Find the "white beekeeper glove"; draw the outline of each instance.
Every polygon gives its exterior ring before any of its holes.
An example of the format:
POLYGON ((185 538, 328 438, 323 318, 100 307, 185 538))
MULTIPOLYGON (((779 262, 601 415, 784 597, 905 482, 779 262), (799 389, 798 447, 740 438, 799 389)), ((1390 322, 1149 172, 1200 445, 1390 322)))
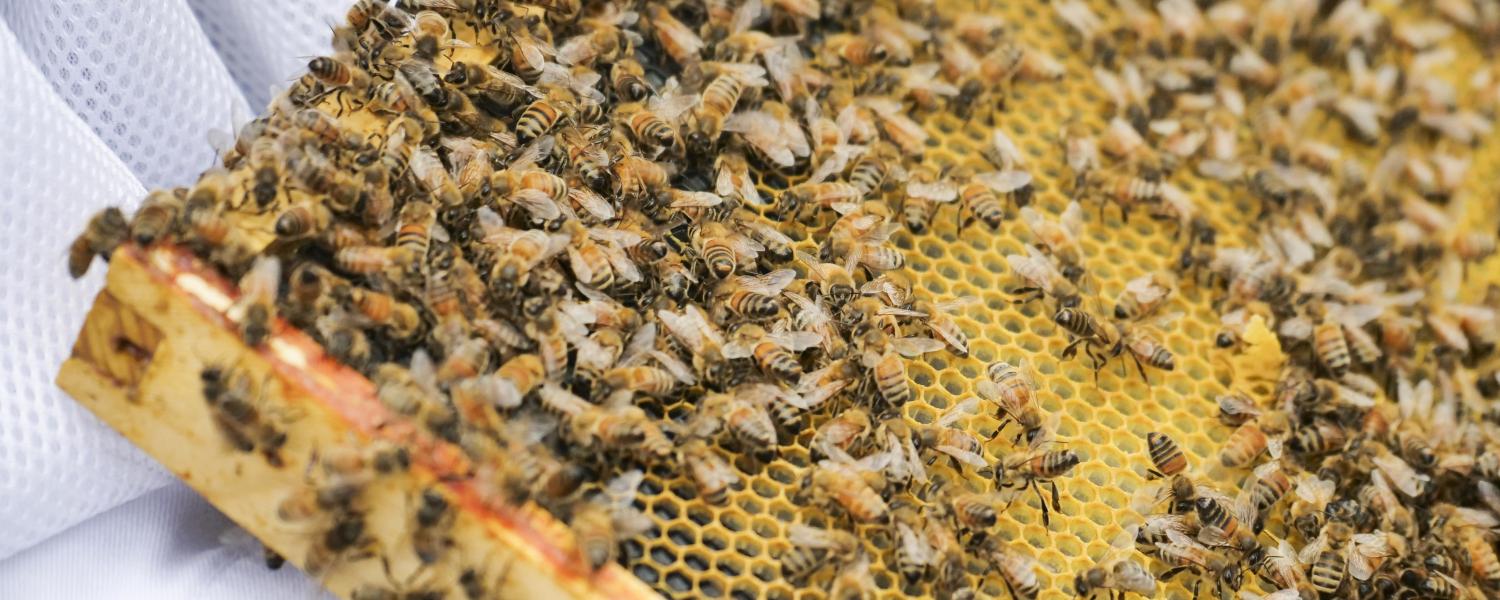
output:
POLYGON ((0 0, 0 234, 5 251, 0 254, 0 598, 230 598, 311 597, 316 587, 289 567, 273 574, 263 566, 258 546, 238 536, 232 524, 53 385, 53 378, 67 354, 94 294, 102 287, 104 266, 97 263, 83 281, 69 280, 65 266, 66 247, 92 213, 109 204, 132 209, 150 188, 189 184, 216 159, 207 139, 210 129, 229 131, 265 106, 271 85, 285 85, 304 69, 308 57, 328 53, 330 24, 341 20, 350 0, 0 0))

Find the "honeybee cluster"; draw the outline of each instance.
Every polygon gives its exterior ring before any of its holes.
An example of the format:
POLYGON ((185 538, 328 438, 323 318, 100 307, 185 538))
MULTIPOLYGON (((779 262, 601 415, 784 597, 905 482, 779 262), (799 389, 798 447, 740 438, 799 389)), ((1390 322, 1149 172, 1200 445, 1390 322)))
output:
MULTIPOLYGON (((1491 529, 1500 524, 1500 466, 1491 449, 1496 294, 1477 282, 1495 245, 1493 232, 1470 229, 1478 201, 1460 191, 1476 144, 1488 136, 1500 79, 1487 68, 1459 89, 1433 73, 1452 53, 1448 38, 1464 31, 1486 49, 1500 14, 1489 2, 1439 2, 1400 22, 1366 3, 1265 0, 1119 2, 1102 15, 1080 0, 1052 1, 1049 15, 1066 26, 1108 103, 1104 129, 1071 119, 1055 134, 1070 203, 1055 215, 1035 201, 1037 153, 987 126, 982 161, 932 160, 923 115, 949 113, 983 124, 1017 87, 1063 78, 1062 62, 1021 41, 1012 22, 920 2, 506 2, 487 0, 357 1, 334 33, 335 55, 322 58, 225 146, 222 165, 188 188, 152 192, 131 219, 113 208, 97 215, 69 253, 74 276, 122 242, 183 244, 239 280, 242 297, 229 312, 252 347, 290 324, 377 384, 381 402, 473 459, 470 482, 496 504, 538 503, 571 525, 582 564, 639 560, 638 537, 662 535, 634 502, 647 474, 688 477, 694 501, 719 506, 774 459, 797 466, 788 484, 810 509, 789 525, 776 578, 843 598, 873 595, 872 563, 897 569, 905 588, 956 598, 976 594, 974 574, 1026 599, 1044 591, 1034 552, 997 531, 1011 503, 1034 495, 1044 528, 1063 507, 1058 485, 1085 457, 1061 443, 1024 349, 985 364, 975 392, 930 421, 911 419, 908 360, 927 354, 969 357, 969 338, 954 317, 976 299, 938 297, 919 286, 894 238, 950 226, 989 235, 1016 218, 1030 243, 1007 257, 1015 303, 1043 307, 1067 343, 1057 359, 1083 358, 1097 375, 1114 361, 1147 380, 1179 362, 1163 339, 1177 295, 1210 293, 1222 318, 1221 357, 1286 353, 1275 387, 1240 380, 1218 401, 1227 438, 1217 464, 1193 465, 1168 434, 1146 436, 1152 484, 1138 493, 1142 521, 1096 566, 1068 577, 1074 592, 1158 594, 1157 580, 1183 578, 1226 597, 1255 579, 1279 597, 1480 597, 1500 590, 1491 529), (1092 276, 1083 238, 1088 209, 1157 221, 1177 236, 1175 268, 1145 273, 1108 300, 1092 276), (1221 230, 1184 188, 1190 179, 1215 180, 1261 207, 1250 236, 1221 230)), ((356 452, 326 451, 306 468, 315 482, 285 499, 277 516, 318 533, 302 565, 311 572, 380 556, 366 531, 363 489, 380 475, 409 468, 405 449, 379 445, 356 452)), ((203 389, 227 445, 280 467, 289 429, 257 404, 255 384, 228 364, 203 371, 203 389)), ((450 501, 435 487, 412 504, 410 549, 423 565, 465 560, 449 551, 450 501)), ((443 585, 417 591, 394 581, 357 590, 357 597, 445 596, 443 585)), ((474 563, 449 588, 487 597, 494 573, 474 563)))
MULTIPOLYGON (((905 113, 908 105, 964 109, 998 103, 1013 82, 1057 76, 1047 57, 1008 40, 993 20, 943 40, 942 63, 930 28, 954 24, 922 2, 880 8, 863 3, 539 3, 359 0, 334 32, 334 56, 313 58, 303 76, 225 145, 222 164, 190 187, 152 192, 131 219, 112 208, 97 215, 69 254, 74 277, 121 243, 184 245, 239 280, 240 297, 228 312, 248 346, 261 346, 285 325, 306 331, 335 358, 371 378, 387 408, 461 449, 475 465, 468 481, 499 506, 535 501, 571 525, 581 562, 595 569, 616 559, 619 543, 654 527, 632 504, 644 470, 689 474, 703 503, 721 504, 743 476, 727 455, 765 462, 808 426, 815 459, 799 476, 798 495, 848 525, 795 525, 782 569, 789 583, 832 572, 829 592, 839 597, 868 595, 870 553, 855 526, 877 527, 902 540, 897 560, 909 581, 936 579, 945 595, 966 590, 965 547, 975 547, 1019 597, 1037 595, 1033 560, 988 534, 1007 498, 928 479, 924 465, 939 458, 985 473, 1000 491, 1051 490, 1041 514, 1061 506, 1055 482, 1082 460, 1076 451, 1045 447, 1050 437, 1025 372, 1001 361, 990 368, 992 398, 1020 428, 1015 454, 992 461, 980 437, 956 424, 980 405, 971 399, 934 424, 909 423, 900 411, 912 398, 905 360, 945 349, 966 356, 968 338, 947 314, 968 300, 940 301, 914 285, 890 236, 902 225, 925 229, 935 204, 961 200, 966 223, 999 224, 1006 195, 1026 205, 1030 178, 1013 143, 965 187, 917 166, 928 134, 905 113), (899 218, 882 192, 906 186, 899 218), (660 407, 684 399, 692 410, 672 415, 660 407)), ((279 467, 307 469, 310 483, 281 502, 278 519, 317 532, 302 565, 315 576, 340 563, 411 551, 424 566, 452 560, 450 500, 434 486, 412 504, 410 548, 379 548, 367 532, 365 490, 380 475, 409 469, 412 457, 395 445, 325 450, 309 465, 285 465, 288 426, 258 404, 256 385, 231 365, 212 365, 201 373, 204 394, 227 445, 279 467)), ((355 590, 355 597, 443 596, 440 586, 415 591, 394 579, 355 590)), ((485 570, 464 564, 457 586, 471 597, 486 595, 485 570)))
MULTIPOLYGON (((1194 584, 1229 597, 1253 575, 1274 598, 1480 598, 1500 594, 1500 572, 1492 530, 1500 516, 1494 477, 1495 317, 1500 293, 1483 262, 1495 253, 1494 223, 1464 215, 1494 204, 1460 190, 1473 159, 1471 148, 1490 135, 1496 104, 1488 67, 1459 88, 1435 73, 1456 51, 1445 42, 1466 31, 1485 52, 1492 48, 1495 5, 1444 1, 1394 22, 1384 7, 1358 2, 1160 2, 1154 9, 1123 0, 1114 19, 1101 18, 1083 1, 1051 5, 1090 51, 1095 79, 1107 95, 1113 116, 1103 132, 1066 131, 1076 195, 1119 208, 1123 220, 1140 211, 1177 224, 1183 244, 1175 273, 1148 274, 1127 284, 1113 316, 1127 320, 1149 315, 1180 283, 1215 290, 1223 327, 1216 344, 1233 355, 1270 349, 1284 363, 1273 386, 1244 381, 1217 399, 1225 437, 1216 464, 1193 466, 1172 437, 1155 431, 1146 436, 1153 485, 1140 489, 1134 547, 1167 567, 1156 579, 1195 574, 1194 584), (1228 244, 1174 183, 1188 170, 1256 200, 1254 237, 1228 244), (1261 348, 1251 348, 1248 330, 1262 327, 1261 348)), ((1173 369, 1172 353, 1127 322, 1115 326, 1076 304, 1071 287, 1049 295, 1061 305, 1054 319, 1072 338, 1065 354, 1082 347, 1099 367, 1123 350, 1139 366, 1173 369)), ((1077 576, 1074 588, 1083 596, 1106 589, 1151 594, 1152 582, 1122 542, 1110 561, 1077 576)))

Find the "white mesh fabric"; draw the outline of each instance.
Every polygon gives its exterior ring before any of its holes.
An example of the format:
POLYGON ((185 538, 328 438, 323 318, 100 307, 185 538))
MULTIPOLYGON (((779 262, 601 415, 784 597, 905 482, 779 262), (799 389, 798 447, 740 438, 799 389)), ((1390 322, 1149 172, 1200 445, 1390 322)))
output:
POLYGON ((5 19, 30 58, 65 100, 148 188, 188 184, 213 163, 214 151, 206 141, 209 128, 232 129, 231 114, 248 114, 248 106, 187 5, 179 1, 97 0, 27 1, 4 3, 5 19))
POLYGON ((188 0, 203 29, 207 33, 231 75, 239 82, 242 93, 256 113, 270 101, 268 90, 274 85, 284 87, 304 72, 309 57, 329 53, 330 24, 342 21, 350 3, 346 0, 318 0, 255 2, 228 0, 188 0))
POLYGON ((84 281, 70 281, 64 263, 66 244, 95 209, 106 204, 134 205, 145 192, 129 170, 68 106, 31 62, 7 29, 0 32, 0 128, 0 232, 6 251, 0 255, 0 381, 0 557, 7 556, 61 530, 161 484, 166 476, 146 457, 55 387, 51 380, 71 346, 94 295, 104 281, 98 264, 84 281))
MULTIPOLYGON (((52 381, 103 281, 103 263, 81 281, 70 281, 64 265, 67 245, 93 212, 111 204, 133 209, 149 187, 189 183, 214 161, 207 131, 232 128, 231 115, 245 118, 260 110, 267 85, 288 80, 311 56, 328 53, 328 23, 342 16, 341 0, 194 0, 191 8, 185 0, 0 0, 0 179, 0 321, 0 560, 0 588, 0 598, 67 597, 155 598, 165 582, 182 591, 170 597, 220 597, 224 586, 210 583, 224 567, 224 556, 192 564, 204 570, 185 580, 183 553, 203 552, 204 538, 172 533, 197 527, 211 511, 145 456, 58 390, 52 381), (32 546, 164 484, 197 505, 191 510, 117 510, 46 544, 46 550, 32 546), (140 540, 140 514, 156 515, 147 526, 162 535, 140 540), (246 105, 241 89, 260 93, 253 111, 246 105), (126 554, 141 560, 110 560, 126 554)), ((258 598, 255 569, 235 567, 249 577, 234 597, 258 598)), ((226 551, 258 564, 258 551, 247 545, 226 551)), ((162 503, 160 491, 136 502, 162 503)), ((275 590, 274 577, 261 571, 268 590, 275 590)))

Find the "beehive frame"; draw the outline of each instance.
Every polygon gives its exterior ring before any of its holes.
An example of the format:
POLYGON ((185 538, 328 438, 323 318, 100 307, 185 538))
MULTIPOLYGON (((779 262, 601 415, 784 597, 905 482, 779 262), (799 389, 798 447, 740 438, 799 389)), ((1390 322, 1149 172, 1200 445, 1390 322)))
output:
MULTIPOLYGON (((1047 596, 1068 591, 1073 576, 1109 552, 1111 543, 1135 517, 1130 497, 1146 483, 1145 433, 1161 430, 1180 442, 1192 462, 1232 495, 1244 474, 1216 470, 1217 441, 1229 432, 1215 418, 1213 397, 1232 389, 1268 395, 1279 362, 1276 348, 1255 348, 1238 355, 1213 347, 1218 321, 1213 291, 1186 281, 1165 310, 1183 313, 1163 339, 1179 360, 1175 373, 1147 370, 1149 382, 1113 363, 1096 381, 1086 362, 1057 358, 1066 342, 1043 303, 1014 304, 1007 290, 1019 285, 1003 258, 1022 251, 1030 236, 1023 224, 1011 219, 993 234, 956 231, 954 208, 941 209, 929 234, 895 236, 919 284, 940 300, 972 294, 982 301, 957 317, 971 341, 970 358, 938 353, 909 364, 915 396, 902 412, 915 423, 930 423, 975 389, 988 361, 1022 359, 1036 371, 1044 411, 1057 417, 1057 435, 1086 460, 1061 482, 1064 509, 1043 528, 1034 497, 1022 494, 1001 518, 996 534, 1036 553, 1047 596)), ((821 598, 827 570, 802 587, 783 581, 775 558, 790 548, 784 537, 791 523, 828 523, 790 497, 809 460, 806 448, 813 431, 831 415, 814 413, 803 433, 780 448, 775 459, 763 464, 725 453, 745 479, 722 508, 699 500, 689 479, 661 468, 649 471, 637 505, 659 521, 657 535, 627 542, 623 570, 610 568, 603 577, 633 594, 640 591, 625 571, 668 596, 821 598)), ((1054 215, 1069 201, 1070 178, 1058 148, 1060 124, 1072 118, 1102 130, 1107 112, 1087 65, 1072 47, 1076 40, 1043 3, 996 3, 975 8, 1004 15, 1021 41, 1062 59, 1067 73, 1059 80, 1018 85, 1009 90, 1003 110, 982 110, 966 121, 952 114, 922 114, 932 140, 925 160, 944 166, 984 168, 989 127, 1005 131, 1023 147, 1036 183, 1035 206, 1054 215)), ((1131 278, 1171 267, 1180 246, 1175 224, 1154 222, 1140 214, 1124 222, 1115 210, 1097 211, 1089 204, 1083 241, 1088 289, 1107 308, 1131 278)), ((128 381, 133 372, 148 381, 160 366, 141 371, 128 365, 134 353, 117 348, 113 358, 102 358, 104 342, 87 342, 91 331, 111 328, 92 318, 59 379, 64 388, 164 461, 175 453, 168 446, 151 446, 139 416, 128 416, 142 401, 111 390, 109 381, 128 381)), ((1218 229, 1222 245, 1250 243, 1251 229, 1240 220, 1256 208, 1245 188, 1184 174, 1173 181, 1198 200, 1198 207, 1218 229)), ((102 315, 126 305, 150 323, 160 304, 126 290, 146 286, 147 254, 134 250, 112 263, 110 285, 96 310, 102 315)), ((274 533, 252 518, 255 498, 235 509, 240 493, 223 481, 206 481, 168 463, 231 516, 280 549, 274 533)), ((886 597, 929 594, 925 585, 903 588, 894 567, 890 536, 876 527, 863 527, 877 563, 873 578, 886 597)), ((984 596, 1004 595, 1000 582, 970 562, 970 582, 984 596)), ((1476 154, 1472 173, 1487 173, 1500 166, 1500 153, 1488 142, 1476 154)), ((132 318, 119 318, 128 338, 174 340, 185 334, 131 327, 132 318)), ((984 490, 992 485, 938 463, 933 476, 984 490)), ((378 567, 366 564, 361 574, 329 580, 334 591, 345 592, 362 576, 379 581, 378 567)), ((963 419, 968 428, 987 438, 998 422, 987 414, 963 419)), ((987 459, 996 462, 1017 449, 1003 436, 990 443, 987 459)), ((1463 39, 1454 74, 1472 72, 1474 52, 1463 39)), ((226 331, 217 332, 214 345, 248 354, 226 331)), ((689 404, 653 407, 663 415, 685 414, 689 404)), ((1099 15, 1113 12, 1107 1, 1090 3, 1099 15)), ((1169 595, 1185 597, 1188 589, 1174 583, 1169 595)), ((1470 178, 1476 197, 1490 188, 1470 178)), ((1500 267, 1494 258, 1480 267, 1495 273, 1500 267)), ((1481 211, 1469 211, 1471 219, 1494 219, 1481 211)), ((944 10, 961 13, 958 3, 945 3, 944 10)), ((162 364, 180 359, 173 350, 162 364)), ((805 241, 805 230, 788 231, 805 241)), ((547 585, 545 576, 530 585, 547 585)))

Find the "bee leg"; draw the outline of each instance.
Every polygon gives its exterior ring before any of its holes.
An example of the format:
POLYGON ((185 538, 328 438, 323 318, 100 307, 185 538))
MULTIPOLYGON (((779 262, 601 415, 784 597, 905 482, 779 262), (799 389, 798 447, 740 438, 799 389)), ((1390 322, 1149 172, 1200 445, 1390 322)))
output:
POLYGON ((1150 385, 1150 381, 1148 376, 1144 370, 1143 366, 1140 360, 1132 354, 1132 359, 1133 359, 1138 371, 1147 385, 1150 385))
POLYGON ((1040 507, 1042 514, 1042 519, 1044 523, 1044 527, 1050 527, 1050 519, 1048 506, 1045 498, 1040 490, 1040 486, 1037 482, 1033 481, 1030 486, 1038 497, 1040 507))
POLYGON ((1064 360, 1071 359, 1076 354, 1078 345, 1085 339, 1083 338, 1076 338, 1067 345, 1061 355, 1064 360))
POLYGON ((1001 580, 1009 596, 1014 600, 1018 600, 1019 597, 1016 595, 1007 578, 1001 576, 1001 580))
POLYGON ((1154 469, 1149 469, 1145 472, 1147 472, 1148 479, 1158 479, 1165 478, 1164 474, 1154 469))
POLYGON ((1181 572, 1188 568, 1184 566, 1169 568, 1161 574, 1157 576, 1157 579, 1162 582, 1168 581, 1181 572))
POLYGON ((1058 488, 1055 482, 1049 482, 1051 490, 1052 505, 1054 510, 1061 513, 1060 502, 1060 496, 1058 488))

